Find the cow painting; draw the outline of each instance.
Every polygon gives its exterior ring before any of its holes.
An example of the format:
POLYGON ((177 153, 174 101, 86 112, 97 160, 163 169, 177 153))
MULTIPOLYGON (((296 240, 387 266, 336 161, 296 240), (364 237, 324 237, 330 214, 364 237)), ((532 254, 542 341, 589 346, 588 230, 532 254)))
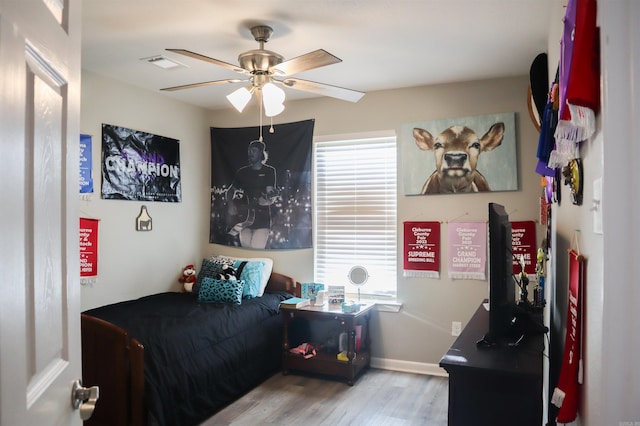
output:
POLYGON ((413 129, 413 136, 419 149, 434 152, 436 165, 436 170, 428 177, 421 190, 421 194, 437 194, 482 192, 491 191, 489 184, 481 172, 477 170, 478 158, 482 152, 495 150, 502 142, 505 131, 505 124, 497 121, 480 139, 474 130, 465 126, 455 125, 448 128, 434 138, 428 131, 417 127, 413 129))

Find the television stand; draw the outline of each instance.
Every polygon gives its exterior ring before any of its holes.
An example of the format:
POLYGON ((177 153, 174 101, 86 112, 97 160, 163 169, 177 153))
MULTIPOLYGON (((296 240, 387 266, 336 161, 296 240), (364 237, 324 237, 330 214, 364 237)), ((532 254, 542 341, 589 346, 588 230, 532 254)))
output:
POLYGON ((508 345, 511 340, 489 341, 495 344, 489 348, 477 347, 478 338, 487 332, 489 324, 489 313, 481 304, 471 319, 455 342, 441 360, 440 365, 449 373, 449 399, 448 426, 467 425, 499 425, 540 426, 542 422, 543 389, 542 364, 544 345, 543 334, 526 334, 516 347, 508 345))
POLYGON ((521 307, 517 307, 512 323, 512 329, 511 331, 513 336, 520 335, 527 335, 525 336, 548 333, 549 329, 543 325, 542 312, 535 312, 531 309, 525 309, 521 307))
POLYGON ((482 339, 481 339, 476 342, 476 346, 479 348, 490 348, 496 346, 497 343, 486 334, 485 335, 482 339))

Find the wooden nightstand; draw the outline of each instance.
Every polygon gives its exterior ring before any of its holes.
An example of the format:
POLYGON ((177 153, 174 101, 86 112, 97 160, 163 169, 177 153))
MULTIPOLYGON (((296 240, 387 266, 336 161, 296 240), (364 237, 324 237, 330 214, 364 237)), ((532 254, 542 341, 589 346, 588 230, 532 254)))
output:
MULTIPOLYGON (((300 371, 345 378, 349 385, 353 385, 356 378, 361 372, 370 366, 370 343, 369 323, 374 304, 363 305, 358 312, 350 313, 343 313, 340 305, 326 304, 320 307, 310 306, 299 308, 291 308, 281 307, 284 323, 283 354, 282 366, 284 374, 288 374, 290 370, 300 371), (339 351, 334 347, 327 347, 321 342, 308 341, 314 337, 311 330, 316 322, 334 322, 337 330, 347 333, 347 361, 338 360, 337 356, 339 351), (304 323, 305 327, 296 327, 298 334, 297 339, 313 345, 318 349, 314 357, 306 359, 300 355, 289 352, 292 346, 303 342, 290 342, 291 329, 294 324, 304 323), (359 347, 357 351, 356 335, 358 326, 361 328, 359 347), (310 330, 304 335, 300 336, 300 329, 310 330)), ((335 337, 337 343, 338 336, 335 337)))

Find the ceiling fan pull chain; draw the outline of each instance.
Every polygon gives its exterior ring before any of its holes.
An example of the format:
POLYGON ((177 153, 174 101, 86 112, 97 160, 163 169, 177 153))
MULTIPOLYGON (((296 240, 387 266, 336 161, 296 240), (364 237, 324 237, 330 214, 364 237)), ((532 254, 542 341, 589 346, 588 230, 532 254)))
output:
POLYGON ((262 131, 263 123, 263 112, 262 97, 260 96, 258 100, 259 102, 259 141, 263 143, 263 134, 262 136, 263 129, 262 131))

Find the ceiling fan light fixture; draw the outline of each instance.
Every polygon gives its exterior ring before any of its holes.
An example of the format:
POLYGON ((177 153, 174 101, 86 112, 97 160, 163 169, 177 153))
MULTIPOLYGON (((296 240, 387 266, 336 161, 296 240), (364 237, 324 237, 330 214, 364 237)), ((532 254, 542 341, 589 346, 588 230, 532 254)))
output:
POLYGON ((265 106, 265 115, 268 117, 273 117, 278 115, 283 112, 285 108, 283 104, 279 104, 279 105, 267 108, 265 106))
POLYGON ((265 115, 269 117, 275 116, 283 112, 285 108, 283 103, 285 99, 285 92, 274 84, 270 82, 265 84, 262 88, 262 94, 263 102, 265 110, 265 115))
POLYGON ((242 112, 251 99, 253 91, 253 88, 242 87, 226 96, 230 103, 235 107, 238 112, 242 112))
POLYGON ((283 112, 285 108, 284 103, 285 93, 281 86, 298 90, 353 102, 357 102, 365 93, 350 89, 296 78, 287 78, 283 81, 274 79, 274 75, 287 76, 341 62, 339 58, 321 48, 287 60, 281 55, 275 52, 264 49, 264 45, 272 35, 273 29, 265 25, 255 25, 250 29, 254 38, 260 45, 258 49, 254 49, 238 54, 238 65, 226 62, 184 49, 165 49, 168 51, 210 63, 244 75, 246 79, 242 80, 235 79, 215 80, 164 88, 160 90, 170 91, 209 86, 227 83, 248 82, 251 86, 237 90, 227 96, 230 103, 240 112, 245 108, 254 92, 258 98, 261 118, 264 112, 270 118, 283 112), (276 88, 273 83, 282 84, 276 88))

